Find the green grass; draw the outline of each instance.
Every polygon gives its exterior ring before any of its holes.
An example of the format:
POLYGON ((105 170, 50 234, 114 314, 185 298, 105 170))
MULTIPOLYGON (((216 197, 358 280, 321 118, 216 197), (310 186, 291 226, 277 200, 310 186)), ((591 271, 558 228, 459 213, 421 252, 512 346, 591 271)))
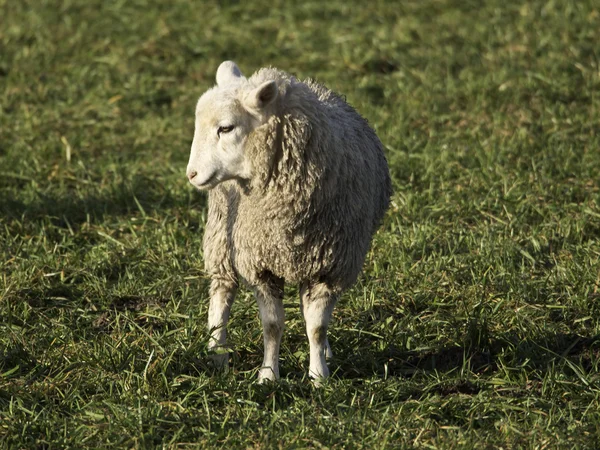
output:
POLYGON ((533 1, 475 0, 280 2, 208 2, 108 1, 22 2, 0 0, 0 440, 5 448, 119 447, 326 448, 596 448, 600 434, 600 6, 593 0, 533 1), (239 295, 230 325, 233 369, 226 375, 211 374, 206 361, 207 280, 202 270, 201 238, 206 215, 205 196, 193 191, 185 177, 196 98, 211 85, 219 62, 233 58, 247 75, 263 65, 273 65, 302 77, 313 77, 341 93, 370 121, 385 145, 394 184, 393 204, 375 240, 359 282, 340 299, 331 328, 333 378, 317 389, 307 379, 308 349, 295 286, 288 288, 286 300, 287 327, 282 350, 282 382, 262 387, 254 382, 263 351, 257 308, 248 291, 239 295))

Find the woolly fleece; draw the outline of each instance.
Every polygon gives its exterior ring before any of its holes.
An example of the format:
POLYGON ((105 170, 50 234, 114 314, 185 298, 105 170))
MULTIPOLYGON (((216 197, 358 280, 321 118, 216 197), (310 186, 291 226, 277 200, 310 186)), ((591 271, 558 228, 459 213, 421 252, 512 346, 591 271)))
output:
MULTIPOLYGON (((224 62, 217 73, 218 85, 203 95, 198 102, 197 121, 216 107, 234 108, 234 116, 247 116, 244 122, 256 125, 243 139, 243 175, 220 183, 209 191, 208 217, 204 235, 205 268, 212 279, 211 297, 220 297, 226 311, 220 315, 221 326, 225 326, 239 279, 257 289, 257 296, 265 289, 267 296, 281 297, 283 282, 298 283, 307 299, 312 289, 314 301, 329 303, 317 313, 329 315, 339 294, 354 283, 361 269, 373 235, 388 206, 391 189, 389 172, 381 142, 367 122, 337 94, 311 80, 301 81, 277 69, 263 68, 246 80, 234 63, 224 62), (257 89, 274 83, 276 98, 263 106, 257 89)), ((198 160, 193 148, 188 171, 198 160)), ((311 354, 311 376, 325 376, 329 373, 314 374, 311 354)), ((326 328, 329 317, 321 324, 326 328)))

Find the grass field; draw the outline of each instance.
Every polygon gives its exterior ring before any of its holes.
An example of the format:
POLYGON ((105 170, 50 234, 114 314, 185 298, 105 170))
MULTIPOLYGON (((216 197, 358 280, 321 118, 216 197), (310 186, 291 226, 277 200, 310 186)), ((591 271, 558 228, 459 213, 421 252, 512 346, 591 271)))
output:
POLYGON ((259 0, 247 5, 236 1, 0 1, 0 443, 3 448, 90 448, 213 447, 232 448, 598 448, 600 431, 600 5, 592 0, 531 1, 469 0, 283 2, 259 0), (317 389, 307 379, 308 349, 295 286, 286 291, 287 324, 282 351, 282 381, 276 384, 256 385, 256 370, 262 359, 262 339, 256 304, 247 290, 239 295, 230 324, 233 370, 223 375, 210 373, 206 357, 207 280, 202 269, 201 238, 206 215, 205 196, 192 190, 185 176, 197 97, 213 83, 216 68, 223 59, 234 59, 247 74, 264 65, 273 65, 302 77, 313 77, 341 93, 370 121, 384 143, 394 183, 393 204, 375 238, 360 280, 339 302, 330 331, 333 377, 317 389))

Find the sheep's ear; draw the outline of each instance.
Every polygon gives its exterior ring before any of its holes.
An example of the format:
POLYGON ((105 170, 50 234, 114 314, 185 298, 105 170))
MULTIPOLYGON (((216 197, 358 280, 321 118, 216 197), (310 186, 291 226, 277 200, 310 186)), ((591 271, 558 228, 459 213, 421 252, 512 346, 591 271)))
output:
POLYGON ((219 86, 224 86, 239 81, 243 77, 241 72, 237 65, 232 61, 225 61, 219 65, 216 75, 216 81, 219 86))
POLYGON ((278 92, 278 87, 276 81, 266 81, 259 86, 248 93, 244 99, 244 103, 247 108, 258 111, 264 108, 273 102, 277 98, 278 92))

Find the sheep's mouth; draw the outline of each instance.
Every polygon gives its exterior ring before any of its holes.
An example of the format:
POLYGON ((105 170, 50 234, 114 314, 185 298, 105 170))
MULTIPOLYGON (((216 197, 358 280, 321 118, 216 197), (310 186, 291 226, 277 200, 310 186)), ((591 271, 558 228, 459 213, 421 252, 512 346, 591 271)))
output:
POLYGON ((201 190, 205 190, 214 187, 214 181, 216 181, 217 176, 217 172, 215 171, 206 179, 203 182, 199 183, 194 183, 195 187, 201 190))

